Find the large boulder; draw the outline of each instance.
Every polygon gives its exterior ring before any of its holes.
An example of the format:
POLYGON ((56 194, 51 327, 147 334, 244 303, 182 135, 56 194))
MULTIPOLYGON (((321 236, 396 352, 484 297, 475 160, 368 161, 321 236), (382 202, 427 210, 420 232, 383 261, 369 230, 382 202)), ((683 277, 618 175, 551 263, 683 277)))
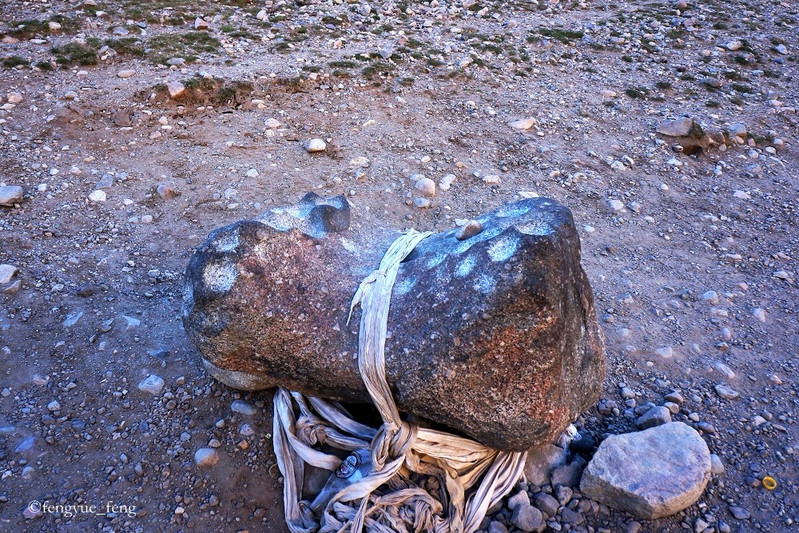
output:
POLYGON ((583 473, 580 490, 584 496, 614 508, 623 510, 643 519, 653 519, 674 514, 697 502, 711 477, 711 459, 708 446, 696 430, 681 422, 672 422, 638 432, 611 436, 604 440, 583 473))
MULTIPOLYGON (((401 266, 391 300, 386 347, 386 377, 401 411, 455 429, 489 446, 506 450, 525 450, 548 442, 598 399, 605 370, 604 349, 595 314, 591 289, 580 264, 580 242, 569 210, 548 198, 533 198, 505 206, 462 228, 435 234, 422 241, 401 266)), ((358 310, 347 324, 350 301, 361 280, 371 272, 397 234, 386 231, 367 234, 349 229, 349 205, 344 197, 325 199, 310 192, 298 205, 269 210, 255 220, 244 220, 214 231, 189 261, 183 311, 184 326, 212 376, 233 387, 250 390, 282 386, 310 395, 348 402, 370 401, 357 369, 358 310)))

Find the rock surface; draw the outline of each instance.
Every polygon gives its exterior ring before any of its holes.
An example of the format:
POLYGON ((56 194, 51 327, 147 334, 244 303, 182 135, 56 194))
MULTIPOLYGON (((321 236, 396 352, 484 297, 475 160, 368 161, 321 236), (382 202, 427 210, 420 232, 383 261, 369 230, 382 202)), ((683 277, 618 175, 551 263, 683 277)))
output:
POLYGON ((672 422, 640 432, 609 436, 601 445, 583 473, 580 489, 583 495, 596 501, 618 509, 624 510, 640 518, 651 519, 672 515, 693 504, 701 495, 710 478, 711 460, 707 444, 695 430, 681 422, 672 422))
MULTIPOLYGON (((484 231, 464 240, 457 240, 457 228, 426 238, 401 265, 392 297, 386 346, 386 374, 401 410, 456 429, 496 449, 525 450, 547 442, 598 399, 605 368, 603 343, 596 320, 591 289, 580 265, 580 242, 569 211, 551 199, 535 198, 507 205, 478 219, 484 231)), ((349 227, 349 207, 344 197, 324 199, 310 192, 298 205, 268 211, 255 220, 238 222, 213 232, 190 260, 184 297, 184 326, 212 376, 233 387, 253 390, 281 386, 316 396, 351 402, 369 401, 356 364, 359 310, 347 325, 350 300, 361 280, 372 272, 396 234, 357 235, 349 227)))

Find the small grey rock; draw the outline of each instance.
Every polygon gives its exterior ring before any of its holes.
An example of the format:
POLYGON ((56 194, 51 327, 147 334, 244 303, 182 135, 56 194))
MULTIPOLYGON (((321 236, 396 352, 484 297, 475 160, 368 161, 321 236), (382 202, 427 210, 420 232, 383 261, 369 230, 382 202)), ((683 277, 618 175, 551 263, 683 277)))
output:
POLYGON ((585 517, 580 513, 568 508, 563 508, 561 511, 561 517, 564 522, 574 525, 578 525, 583 523, 585 521, 585 517))
POLYGON ((0 267, 0 285, 8 283, 16 276, 19 270, 16 266, 8 264, 2 264, 0 267))
POLYGON ((662 425, 671 422, 671 413, 667 407, 659 406, 650 409, 644 414, 636 420, 636 426, 641 429, 647 429, 653 427, 662 425))
POLYGON ((160 377, 154 374, 150 374, 149 376, 139 383, 138 387, 141 391, 149 393, 156 396, 160 395, 163 390, 165 386, 164 380, 160 377))
POLYGON ((530 451, 524 469, 524 474, 529 483, 533 485, 540 486, 549 483, 550 476, 554 469, 566 463, 566 450, 560 447, 550 444, 548 444, 530 451))
POLYGON ((198 466, 204 467, 208 467, 216 465, 219 459, 219 456, 217 451, 211 448, 199 448, 195 453, 195 461, 198 466))
POLYGON ((426 197, 431 197, 435 196, 436 192, 436 186, 435 182, 431 179, 425 177, 418 180, 414 185, 415 189, 421 194, 426 197))
POLYGON ((550 484, 554 487, 560 486, 575 487, 579 484, 583 468, 585 464, 581 457, 578 457, 568 465, 563 465, 556 468, 552 473, 550 484))
POLYGON ((508 533, 507 527, 500 521, 495 520, 490 523, 488 529, 488 533, 508 533))
POLYGON ((749 519, 751 515, 749 511, 743 507, 731 505, 729 509, 734 518, 738 520, 744 520, 749 519))
POLYGON ((716 392, 721 398, 731 400, 739 397, 739 393, 730 387, 724 384, 717 384, 714 388, 716 392))
POLYGON ((664 400, 670 402, 680 405, 684 404, 684 397, 678 391, 673 391, 664 396, 664 400))
POLYGON ((549 517, 555 516, 560 505, 558 501, 551 495, 544 492, 540 492, 535 495, 534 500, 535 506, 541 511, 549 517))
POLYGON ((656 130, 660 134, 673 137, 684 137, 690 134, 694 124, 693 118, 687 117, 683 117, 678 119, 666 121, 659 124, 656 130))
POLYGON ((514 509, 510 522, 516 527, 522 531, 526 532, 541 531, 545 526, 543 515, 539 510, 528 503, 527 505, 519 505, 514 509))
POLYGON ((482 232, 483 231, 483 227, 482 223, 477 220, 471 220, 460 228, 455 237, 460 241, 465 240, 474 236, 482 232))
POLYGON ((309 153, 315 153, 322 152, 326 150, 326 144, 323 140, 318 138, 314 138, 306 141, 303 145, 304 149, 309 153))
POLYGON ((231 405, 231 411, 247 416, 253 416, 257 414, 258 410, 253 406, 247 402, 242 400, 234 400, 231 405))
POLYGON ((711 473, 714 475, 721 475, 725 473, 725 467, 720 457, 716 454, 711 454, 711 473))
POLYGON ((16 204, 20 203, 23 199, 23 190, 21 186, 0 186, 0 206, 12 207, 16 204))

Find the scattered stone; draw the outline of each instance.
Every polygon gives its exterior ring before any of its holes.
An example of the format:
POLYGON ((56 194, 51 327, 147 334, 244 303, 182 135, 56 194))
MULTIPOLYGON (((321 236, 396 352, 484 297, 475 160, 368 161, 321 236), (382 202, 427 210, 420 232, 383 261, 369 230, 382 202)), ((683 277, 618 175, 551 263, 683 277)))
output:
POLYGON ((280 128, 282 124, 277 120, 273 118, 268 118, 265 123, 266 128, 269 129, 275 129, 280 128))
POLYGON ((711 454, 711 473, 714 475, 721 475, 725 473, 725 467, 720 457, 716 454, 711 454))
POLYGON ((77 324, 80 319, 84 313, 81 309, 68 314, 64 321, 62 323, 64 327, 71 327, 77 324))
POLYGON ((761 322, 764 323, 766 322, 766 318, 765 311, 761 308, 754 308, 751 314, 761 322))
POLYGON ((0 186, 0 206, 11 207, 19 203, 23 200, 23 190, 21 186, 0 186))
POLYGON ((98 189, 93 191, 89 194, 88 199, 93 202, 106 202, 107 198, 106 192, 100 189, 98 189))
POLYGON ((118 72, 117 75, 119 78, 123 78, 123 79, 131 77, 136 74, 136 71, 132 69, 125 69, 118 72))
POLYGON ((24 98, 22 94, 17 92, 11 92, 10 94, 9 92, 7 99, 8 103, 14 104, 16 105, 22 103, 24 98))
POLYGON ((565 464, 567 456, 566 452, 563 448, 550 444, 548 444, 529 451, 527 462, 525 463, 524 472, 525 477, 530 484, 538 486, 542 486, 549 483, 551 474, 555 468, 565 464))
POLYGON ((195 453, 195 462, 198 466, 203 467, 210 467, 216 465, 219 459, 218 453, 215 449, 211 448, 199 448, 195 453))
POLYGON ((711 291, 713 290, 705 292, 702 296, 702 300, 713 305, 714 305, 718 304, 719 300, 718 294, 714 291, 711 291))
POLYGON ((728 42, 723 45, 727 50, 732 51, 736 51, 740 49, 743 45, 741 41, 739 40, 733 40, 728 42))
POLYGON ((413 203, 414 207, 422 209, 426 208, 430 208, 432 204, 431 203, 429 199, 423 198, 414 198, 413 203))
POLYGON ((462 241, 470 238, 481 233, 483 231, 483 227, 482 223, 477 220, 470 220, 460 228, 456 234, 456 238, 460 241, 462 241))
POLYGON ((643 415, 636 420, 636 426, 641 429, 646 429, 665 424, 671 422, 671 413, 667 407, 659 406, 650 409, 643 415))
POLYGON ((313 153, 322 152, 326 150, 326 144, 324 140, 316 138, 306 141, 303 146, 308 153, 313 153))
POLYGON ((0 286, 11 282, 14 277, 18 274, 19 270, 16 266, 8 264, 0 264, 0 286))
POLYGON ((738 520, 745 520, 749 519, 751 515, 749 511, 744 508, 739 506, 731 505, 729 509, 734 518, 738 520))
POLYGON ((720 373, 726 378, 730 380, 734 379, 736 375, 734 371, 726 364, 720 361, 716 361, 713 365, 714 370, 720 373))
POLYGON ((685 137, 690 135, 694 124, 693 118, 688 117, 683 117, 678 119, 666 121, 659 124, 656 130, 656 132, 666 136, 675 137, 685 137))
POLYGON ((431 179, 427 177, 417 180, 414 186, 422 195, 427 197, 431 197, 435 196, 436 190, 436 186, 435 182, 431 179))
POLYGON ((534 532, 543 531, 546 525, 543 518, 542 512, 528 503, 525 505, 519 505, 514 509, 510 520, 511 524, 524 532, 534 532))
POLYGON ((775 46, 775 50, 780 54, 782 55, 786 55, 788 54, 788 50, 785 44, 780 43, 775 46))
POLYGON ((172 66, 183 66, 186 62, 185 58, 181 57, 172 57, 167 60, 167 65, 172 66))
POLYGON ((707 445, 698 432, 681 422, 673 422, 639 432, 610 436, 604 440, 585 470, 580 487, 582 495, 611 507, 627 511, 642 519, 652 519, 674 514, 696 502, 710 479, 711 460, 707 445))
POLYGON ((495 520, 490 523, 488 530, 488 533, 509 533, 507 528, 501 521, 495 520))
POLYGON ((251 436, 255 434, 255 431, 253 427, 246 423, 241 425, 239 432, 241 435, 247 437, 247 436, 251 436))
POLYGON ((551 476, 550 483, 553 487, 559 486, 576 487, 579 485, 584 466, 585 466, 585 460, 578 455, 572 462, 566 465, 562 465, 554 469, 551 476))
POLYGON ((530 129, 537 124, 536 119, 532 118, 526 118, 510 122, 509 124, 511 128, 521 131, 530 129))
POLYGON ((61 406, 59 402, 55 400, 54 400, 47 405, 47 409, 51 412, 55 412, 60 410, 61 406))
POLYGON ((543 513, 549 517, 554 517, 556 514, 560 506, 558 500, 548 493, 542 492, 538 492, 534 497, 535 506, 543 513))
POLYGON ((122 315, 123 319, 125 319, 126 323, 126 327, 125 330, 128 331, 137 327, 141 324, 141 321, 137 318, 126 315, 122 315))
POLYGON ((608 199, 607 202, 608 206, 613 213, 618 213, 622 211, 625 207, 623 202, 619 200, 615 199, 608 199))
POLYGON ((139 390, 149 393, 155 396, 159 396, 162 392, 165 386, 164 380, 160 377, 154 374, 150 374, 150 375, 138 384, 139 390))
POLYGON ((739 393, 726 384, 717 384, 714 388, 716 392, 721 398, 731 400, 739 397, 739 393))
POLYGON ((156 192, 162 199, 167 200, 173 199, 181 195, 181 191, 178 190, 169 185, 161 183, 156 188, 156 192))
POLYGON ((439 184, 439 188, 443 191, 448 191, 456 179, 456 176, 453 174, 447 174, 440 179, 439 184))
POLYGON ((664 400, 680 405, 684 404, 684 397, 678 391, 673 391, 664 396, 664 400))
POLYGON ((735 190, 732 196, 738 199, 747 200, 751 199, 751 194, 741 190, 735 190))
POLYGON ((582 514, 575 511, 567 507, 561 510, 561 517, 563 521, 569 524, 576 525, 582 524, 585 520, 585 518, 582 514))
POLYGON ((167 82, 167 89, 171 99, 177 99, 181 97, 185 94, 185 87, 183 83, 175 81, 167 82))
POLYGON ((668 359, 672 358, 674 354, 673 349, 671 346, 658 347, 654 352, 656 355, 664 359, 668 359))
POLYGON ((231 405, 231 411, 247 416, 253 416, 257 414, 258 410, 253 406, 247 402, 242 400, 234 400, 231 405))
POLYGON ((200 17, 195 18, 194 26, 195 30, 207 30, 210 28, 210 24, 206 21, 200 17))
POLYGON ((732 123, 728 128, 729 134, 735 137, 739 137, 745 139, 748 135, 747 129, 745 125, 741 123, 732 123))

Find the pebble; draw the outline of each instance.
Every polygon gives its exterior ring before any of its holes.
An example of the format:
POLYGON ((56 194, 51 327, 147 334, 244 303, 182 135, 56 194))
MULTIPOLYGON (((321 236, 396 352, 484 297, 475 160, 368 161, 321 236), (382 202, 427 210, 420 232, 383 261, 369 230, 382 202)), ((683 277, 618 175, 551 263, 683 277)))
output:
POLYGON ((136 71, 132 69, 125 69, 118 72, 117 75, 119 78, 123 78, 123 79, 131 77, 136 74, 136 71))
POLYGON ((544 492, 540 492, 534 496, 534 502, 536 507, 543 513, 549 517, 553 517, 555 516, 560 505, 557 499, 556 499, 551 495, 544 492))
POLYGON ((413 201, 413 205, 418 208, 427 208, 431 207, 431 201, 425 198, 415 198, 413 201))
POLYGON ((23 102, 23 95, 20 93, 16 92, 12 92, 8 94, 7 99, 8 103, 15 104, 19 104, 23 102))
POLYGON ((673 355, 673 348, 670 346, 666 346, 664 347, 660 347, 655 350, 655 354, 662 358, 666 359, 670 359, 673 355))
POLYGON ((733 40, 724 44, 724 48, 725 48, 730 51, 736 51, 740 49, 743 45, 741 41, 737 40, 733 40))
POLYGON ((673 391, 664 396, 664 400, 680 405, 684 404, 684 397, 678 391, 673 391))
POLYGON ((322 152, 326 150, 326 144, 323 140, 318 138, 314 138, 306 141, 303 146, 308 153, 313 153, 322 152))
POLYGON ((751 199, 751 195, 748 193, 744 191, 740 190, 735 190, 732 196, 738 199, 747 200, 751 199))
POLYGON ((150 375, 138 384, 139 390, 149 393, 155 396, 160 395, 163 390, 165 386, 164 380, 160 377, 154 374, 150 374, 150 375))
POLYGON ((456 179, 456 176, 453 174, 447 174, 440 179, 439 184, 439 188, 443 191, 448 191, 456 179))
POLYGON ((766 322, 766 318, 765 311, 761 308, 754 308, 751 314, 761 322, 764 323, 766 322))
POLYGON ((55 400, 54 400, 47 405, 47 409, 51 412, 55 412, 60 410, 61 406, 59 402, 55 400))
POLYGON ((195 20, 194 25, 194 29, 197 30, 207 30, 210 28, 210 24, 206 21, 203 19, 199 17, 198 16, 195 20))
POLYGON ((621 212, 624 208, 624 204, 622 201, 615 199, 609 199, 607 202, 608 206, 612 212, 616 213, 621 212))
POLYGON ((273 118, 268 118, 265 123, 266 128, 271 129, 275 129, 279 128, 282 124, 277 120, 273 118))
POLYGON ((725 472, 725 467, 720 457, 716 454, 711 454, 710 459, 711 457, 711 473, 714 475, 723 475, 725 472))
POLYGON ((107 198, 106 192, 100 189, 98 189, 93 191, 89 194, 88 199, 93 202, 106 202, 107 198))
POLYGON ((246 176, 250 178, 255 178, 259 176, 257 169, 253 168, 251 168, 246 172, 246 176))
POLYGON ((711 304, 714 305, 718 304, 719 300, 718 294, 715 291, 711 291, 713 290, 705 292, 702 296, 702 300, 706 301, 706 302, 711 304))
POLYGON ((678 119, 666 121, 658 125, 656 131, 661 134, 672 137, 684 137, 689 135, 693 127, 694 123, 693 119, 689 117, 683 117, 678 119))
POLYGON ((211 448, 201 448, 196 451, 194 456, 196 464, 201 467, 210 467, 216 465, 219 459, 218 453, 215 449, 211 448))
POLYGON ((731 379, 735 378, 735 374, 733 370, 726 364, 720 361, 716 361, 713 365, 714 370, 718 371, 720 373, 726 378, 731 380, 731 379))
POLYGON ((172 66, 180 66, 184 65, 186 61, 184 58, 180 57, 174 57, 167 60, 167 65, 172 66))
POLYGON ((431 179, 425 177, 418 180, 414 185, 415 189, 419 191, 423 196, 429 197, 433 197, 436 192, 436 186, 435 182, 431 179))
POLYGON ((157 193, 162 199, 167 200, 175 198, 181 195, 180 191, 167 184, 161 183, 156 188, 157 193))
POLYGON ((258 410, 253 406, 247 402, 242 400, 234 400, 231 405, 231 411, 247 416, 253 416, 257 414, 258 410))
POLYGON ((602 90, 601 93, 600 93, 602 97, 607 99, 614 98, 617 96, 617 92, 610 90, 602 90))
POLYGON ((717 384, 714 388, 717 394, 722 398, 731 400, 737 398, 739 395, 739 393, 730 387, 724 384, 717 384))
POLYGON ((510 122, 509 125, 512 128, 516 130, 521 131, 527 130, 537 124, 536 119, 532 118, 526 118, 510 122))
POLYGON ((497 185, 501 183, 501 179, 500 176, 496 175, 487 175, 482 179, 485 184, 492 185, 497 185))
POLYGON ((788 54, 788 50, 785 44, 778 44, 775 48, 775 49, 778 53, 782 55, 786 55, 788 54))
POLYGON ((729 509, 734 518, 738 520, 744 520, 749 519, 751 515, 749 511, 743 507, 731 505, 729 509))
POLYGON ((514 509, 510 521, 512 525, 525 532, 537 531, 543 528, 544 520, 541 511, 529 504, 529 501, 527 504, 519 505, 514 509))
POLYGON ((483 231, 483 227, 482 223, 477 220, 470 220, 464 225, 460 228, 456 234, 456 238, 460 241, 465 240, 474 236, 482 232, 483 231))
POLYGON ((23 190, 21 186, 0 186, 0 206, 12 207, 16 204, 21 202, 23 198, 23 190))
POLYGON ((19 271, 18 267, 8 264, 0 264, 0 286, 11 282, 14 277, 19 271))
POLYGON ((253 427, 246 423, 241 425, 239 432, 242 436, 251 436, 255 434, 255 431, 253 427))
POLYGON ((636 426, 640 429, 645 429, 665 424, 671 422, 671 413, 667 407, 659 406, 650 409, 644 414, 636 420, 636 426))
POLYGON ((182 82, 173 81, 167 83, 167 89, 169 93, 171 99, 175 99, 179 98, 185 94, 185 87, 182 82))

